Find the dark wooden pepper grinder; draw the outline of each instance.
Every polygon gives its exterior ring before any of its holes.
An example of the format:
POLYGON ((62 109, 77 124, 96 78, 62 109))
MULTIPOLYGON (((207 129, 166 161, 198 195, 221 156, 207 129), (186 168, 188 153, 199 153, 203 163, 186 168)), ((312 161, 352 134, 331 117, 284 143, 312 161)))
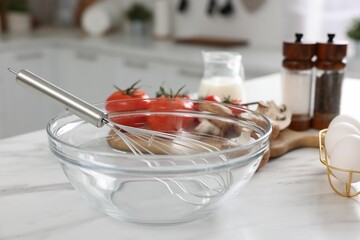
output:
POLYGON ((316 70, 315 91, 314 105, 313 124, 313 128, 321 130, 328 127, 333 118, 340 114, 341 94, 346 64, 345 58, 347 51, 347 42, 334 42, 335 34, 328 34, 328 41, 324 43, 316 43, 316 55, 317 59, 315 63, 316 70))
POLYGON ((315 53, 315 43, 307 43, 302 41, 303 34, 299 33, 295 33, 295 41, 283 42, 283 53, 284 59, 282 63, 283 68, 282 71, 283 103, 293 112, 292 120, 289 128, 300 131, 308 129, 311 127, 311 113, 312 95, 313 75, 314 71, 313 67, 314 65, 312 59, 315 53))

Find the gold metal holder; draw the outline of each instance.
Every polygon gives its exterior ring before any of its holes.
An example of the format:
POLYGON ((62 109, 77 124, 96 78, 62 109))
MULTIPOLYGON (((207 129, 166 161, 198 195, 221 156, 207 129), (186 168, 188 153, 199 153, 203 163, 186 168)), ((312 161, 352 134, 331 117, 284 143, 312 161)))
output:
POLYGON ((352 197, 356 196, 360 194, 360 191, 357 191, 355 185, 359 185, 356 183, 352 183, 353 176, 356 174, 360 174, 360 171, 345 169, 333 166, 329 163, 329 159, 326 148, 324 142, 327 131, 327 129, 324 129, 319 132, 319 157, 321 162, 326 166, 327 170, 327 174, 329 183, 331 187, 335 192, 344 197, 352 197), (346 183, 344 183, 338 180, 333 172, 334 170, 349 174, 348 175, 348 178, 346 183), (343 187, 344 191, 338 190, 335 186, 336 182, 338 185, 343 187))

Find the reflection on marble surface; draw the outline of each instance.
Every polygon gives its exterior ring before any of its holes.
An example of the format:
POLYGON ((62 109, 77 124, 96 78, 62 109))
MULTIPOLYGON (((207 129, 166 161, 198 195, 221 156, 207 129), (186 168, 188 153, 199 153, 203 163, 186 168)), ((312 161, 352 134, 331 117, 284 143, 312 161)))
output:
POLYGON ((294 151, 270 162, 256 174, 240 195, 219 211, 204 219, 186 224, 155 227, 133 224, 115 220, 98 211, 88 204, 70 185, 63 174, 60 166, 48 148, 45 130, 0 141, 0 239, 157 239, 161 240, 176 239, 205 239, 209 240, 230 239, 360 239, 360 209, 359 196, 351 199, 341 197, 335 194, 328 185, 324 166, 319 162, 317 149, 303 149, 294 151))

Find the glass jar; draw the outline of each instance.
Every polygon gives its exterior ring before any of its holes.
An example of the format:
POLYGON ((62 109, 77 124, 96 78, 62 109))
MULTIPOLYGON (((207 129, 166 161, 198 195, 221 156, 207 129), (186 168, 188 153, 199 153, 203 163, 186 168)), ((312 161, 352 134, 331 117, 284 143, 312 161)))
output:
POLYGON ((315 93, 313 127, 319 130, 327 128, 330 123, 340 112, 342 85, 344 77, 346 62, 347 42, 334 42, 333 40, 336 34, 328 34, 328 41, 324 43, 316 43, 316 55, 317 59, 315 63, 316 70, 315 93))
POLYGON ((305 43, 301 41, 303 34, 299 33, 295 33, 296 41, 286 42, 283 43, 283 53, 284 59, 282 63, 283 67, 282 74, 282 83, 283 89, 282 93, 283 99, 283 103, 290 109, 293 114, 291 123, 289 127, 291 129, 300 131, 308 129, 311 127, 311 112, 312 94, 313 72, 313 64, 312 59, 315 53, 315 43, 305 43))
POLYGON ((215 95, 221 97, 229 97, 232 99, 239 99, 243 101, 245 100, 245 93, 243 85, 244 77, 244 71, 242 63, 242 57, 240 54, 233 52, 225 52, 215 51, 213 52, 203 52, 204 68, 204 74, 200 84, 199 91, 199 96, 203 98, 210 95, 215 95))
MULTIPOLYGON (((311 101, 311 91, 313 75, 313 69, 299 70, 291 70, 284 68, 282 72, 283 90, 283 103, 291 110, 296 121, 300 121, 302 120, 308 122, 306 129, 310 127, 310 117, 311 109, 310 111, 311 101)), ((296 129, 292 128, 295 130, 306 130, 304 129, 296 129)))

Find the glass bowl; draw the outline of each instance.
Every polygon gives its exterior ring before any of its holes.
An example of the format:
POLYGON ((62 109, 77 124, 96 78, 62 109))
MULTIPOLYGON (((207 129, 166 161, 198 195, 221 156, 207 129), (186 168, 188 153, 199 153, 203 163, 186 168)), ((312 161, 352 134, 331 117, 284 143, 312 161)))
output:
MULTIPOLYGON (((122 140, 108 127, 97 128, 68 112, 55 117, 48 123, 47 130, 50 148, 57 157, 68 179, 77 191, 96 207, 105 213, 117 219, 146 224, 171 224, 191 221, 207 216, 238 194, 251 178, 258 167, 263 156, 269 147, 269 138, 271 131, 271 125, 267 118, 248 109, 214 103, 184 99, 185 103, 193 106, 192 110, 181 109, 173 110, 161 109, 149 111, 145 110, 138 110, 123 112, 109 112, 109 119, 116 121, 122 118, 146 119, 144 123, 137 126, 139 132, 150 127, 149 119, 158 117, 163 125, 170 124, 166 121, 176 122, 177 129, 166 134, 175 135, 185 149, 168 153, 139 154, 110 145, 112 140, 116 142, 122 140), (211 128, 203 128, 199 127, 205 121, 207 125, 222 124, 227 130, 220 133, 211 128), (187 151, 187 147, 194 147, 194 140, 198 143, 205 143, 215 147, 210 149, 200 148, 195 151, 187 151), (232 110, 227 113, 208 110, 204 111, 203 106, 232 110)), ((98 108, 105 109, 105 104, 98 104, 98 108)), ((159 100, 153 99, 148 99, 150 104, 159 100)), ((120 105, 132 100, 119 101, 120 105)), ((120 134, 129 134, 122 130, 120 134)))

